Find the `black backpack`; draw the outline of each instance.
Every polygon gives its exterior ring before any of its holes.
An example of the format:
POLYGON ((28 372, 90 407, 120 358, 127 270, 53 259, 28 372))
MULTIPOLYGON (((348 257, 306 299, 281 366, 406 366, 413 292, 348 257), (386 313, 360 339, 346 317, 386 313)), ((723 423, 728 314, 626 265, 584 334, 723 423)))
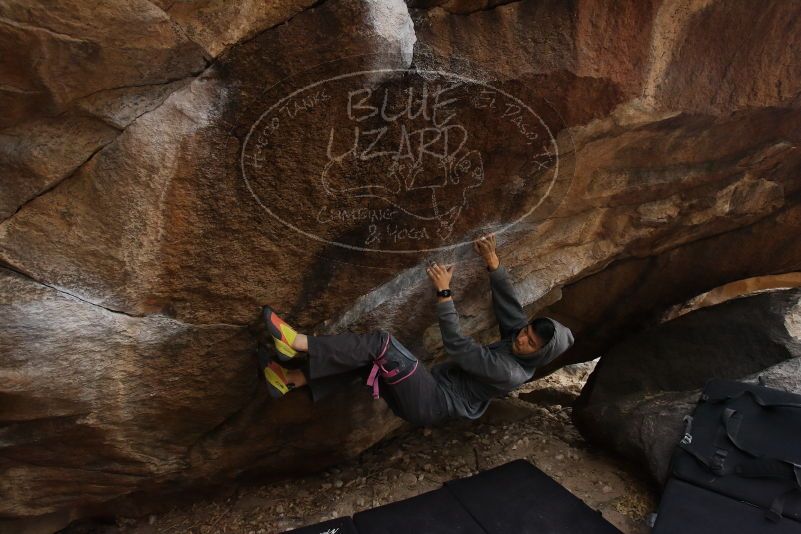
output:
POLYGON ((672 476, 665 490, 654 529, 655 533, 681 532, 685 533, 708 532, 729 525, 736 532, 745 534, 750 532, 801 533, 801 396, 757 385, 726 380, 714 379, 706 384, 693 414, 685 418, 685 433, 673 456, 671 466, 672 476))

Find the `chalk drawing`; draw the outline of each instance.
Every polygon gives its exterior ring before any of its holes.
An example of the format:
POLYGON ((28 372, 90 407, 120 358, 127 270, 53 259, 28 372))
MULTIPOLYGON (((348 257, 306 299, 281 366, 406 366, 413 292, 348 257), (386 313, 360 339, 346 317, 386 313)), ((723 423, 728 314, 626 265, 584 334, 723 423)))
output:
MULTIPOLYGON (((547 198, 556 182, 559 169, 559 149, 550 128, 530 106, 511 94, 482 81, 450 72, 435 70, 370 69, 329 76, 292 91, 271 104, 252 125, 243 142, 240 165, 245 184, 257 203, 279 222, 306 237, 353 250, 394 253, 415 253, 450 249, 469 244, 472 237, 454 235, 462 215, 477 201, 487 180, 485 146, 499 140, 523 148, 529 171, 546 177, 544 192, 526 213, 494 230, 502 232, 531 214, 547 198), (299 153, 298 174, 308 177, 310 195, 319 203, 312 212, 290 218, 280 204, 283 199, 270 184, 279 182, 273 164, 289 150, 299 153), (330 229, 351 229, 348 242, 335 241, 319 235, 330 229), (337 117, 335 124, 325 123, 326 118, 337 117), (387 83, 375 82, 382 77, 387 83)), ((479 226, 478 221, 465 221, 462 228, 479 226)))

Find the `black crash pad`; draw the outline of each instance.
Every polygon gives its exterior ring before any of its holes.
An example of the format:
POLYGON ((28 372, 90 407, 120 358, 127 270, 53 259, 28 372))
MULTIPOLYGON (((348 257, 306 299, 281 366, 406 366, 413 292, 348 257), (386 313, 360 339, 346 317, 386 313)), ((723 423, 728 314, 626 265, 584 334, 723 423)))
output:
POLYGON ((359 534, 405 534, 416 533, 423 534, 486 534, 470 514, 454 496, 445 487, 420 495, 355 514, 353 518, 359 534))
MULTIPOLYGON (((337 534, 444 534, 621 534, 616 528, 563 487, 525 460, 517 460, 470 477, 446 482, 442 488, 400 501, 355 514, 353 521, 356 530, 333 530, 337 534)), ((291 531, 294 534, 315 534, 331 532, 331 521, 291 531)), ((349 522, 346 528, 353 528, 349 522)))
POLYGON ((798 478, 801 474, 801 469, 794 469, 794 465, 801 465, 801 395, 753 384, 714 378, 705 385, 702 396, 694 410, 687 440, 677 448, 670 465, 673 477, 734 499, 750 503, 767 511, 778 497, 783 500, 782 512, 784 516, 801 522, 801 495, 798 478), (720 472, 713 468, 717 460, 726 471, 720 472), (763 471, 749 475, 743 473, 757 468, 763 471))
POLYGON ((693 485, 672 477, 668 482, 663 494, 652 534, 703 534, 716 533, 725 534, 729 533, 746 534, 801 534, 801 522, 788 518, 782 518, 776 522, 769 521, 766 517, 763 509, 693 485))
POLYGON ((283 534, 359 534, 359 533, 350 517, 338 518, 288 531, 283 534))
POLYGON ((619 530, 602 518, 599 512, 591 508, 554 480, 525 460, 517 460, 470 477, 446 482, 445 487, 450 490, 488 534, 525 533, 538 534, 619 534, 619 530))

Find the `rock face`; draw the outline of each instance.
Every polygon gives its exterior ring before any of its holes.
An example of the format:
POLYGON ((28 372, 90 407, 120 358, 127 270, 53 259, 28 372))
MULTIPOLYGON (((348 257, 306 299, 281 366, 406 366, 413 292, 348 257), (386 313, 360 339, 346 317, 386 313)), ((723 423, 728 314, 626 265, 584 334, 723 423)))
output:
POLYGON ((681 435, 683 415, 691 413, 705 382, 712 377, 755 380, 761 373, 769 386, 801 393, 801 374, 801 289, 772 291, 697 310, 631 337, 611 349, 602 359, 584 389, 578 406, 573 412, 582 432, 595 440, 647 466, 650 474, 661 483, 667 478, 670 457, 681 435))
POLYGON ((230 406, 246 402, 256 392, 257 384, 247 357, 252 347, 247 332, 234 325, 188 325, 163 316, 134 317, 109 311, 34 282, 19 274, 2 269, 3 354, 12 356, 3 372, 2 412, 4 445, 2 491, 4 495, 19 495, 17 511, 28 516, 50 511, 71 491, 71 484, 86 485, 81 495, 86 502, 102 502, 126 492, 125 488, 152 477, 182 469, 191 461, 186 452, 211 428, 223 422, 230 406), (35 347, 39 358, 34 366, 16 358, 21 349, 35 347), (63 459, 56 479, 53 467, 37 465, 37 460, 47 462, 58 456, 63 459), (220 346, 230 363, 220 365, 220 346), (213 382, 226 383, 227 388, 208 388, 213 382))
POLYGON ((675 306, 667 311, 663 317, 664 321, 671 320, 693 310, 718 304, 736 298, 764 291, 778 289, 787 289, 801 287, 801 272, 794 272, 777 275, 748 278, 729 283, 699 295, 685 303, 675 306))
POLYGON ((556 365, 593 359, 623 335, 646 325, 670 306, 728 281, 801 269, 801 153, 801 70, 793 51, 801 33, 801 6, 777 0, 754 5, 732 1, 545 2, 350 0, 263 2, 104 2, 101 6, 68 1, 9 1, 0 5, 0 264, 3 268, 0 307, 1 518, 24 518, 67 511, 75 518, 112 499, 210 484, 249 472, 276 474, 311 469, 358 453, 400 423, 356 385, 324 405, 312 405, 301 390, 271 403, 257 379, 248 325, 268 302, 304 331, 322 333, 380 327, 391 330, 424 358, 440 350, 430 289, 422 267, 426 258, 458 262, 454 286, 464 331, 486 339, 494 332, 484 272, 465 243, 481 231, 498 230, 502 257, 529 312, 546 311, 564 320, 577 333, 577 345, 556 365))

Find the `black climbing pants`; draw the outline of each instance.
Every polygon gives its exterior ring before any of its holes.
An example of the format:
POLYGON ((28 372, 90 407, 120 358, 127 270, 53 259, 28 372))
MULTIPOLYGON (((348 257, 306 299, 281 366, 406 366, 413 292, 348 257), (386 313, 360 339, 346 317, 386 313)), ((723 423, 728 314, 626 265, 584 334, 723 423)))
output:
POLYGON ((378 376, 380 396, 385 399, 391 410, 398 416, 415 425, 430 426, 441 422, 448 417, 447 400, 443 391, 426 366, 421 363, 393 336, 386 331, 377 330, 364 334, 347 333, 332 335, 308 336, 308 382, 315 402, 326 396, 335 388, 352 381, 357 377, 364 379, 372 370, 374 359, 383 355, 384 368, 397 368, 404 372, 394 377, 378 376))

